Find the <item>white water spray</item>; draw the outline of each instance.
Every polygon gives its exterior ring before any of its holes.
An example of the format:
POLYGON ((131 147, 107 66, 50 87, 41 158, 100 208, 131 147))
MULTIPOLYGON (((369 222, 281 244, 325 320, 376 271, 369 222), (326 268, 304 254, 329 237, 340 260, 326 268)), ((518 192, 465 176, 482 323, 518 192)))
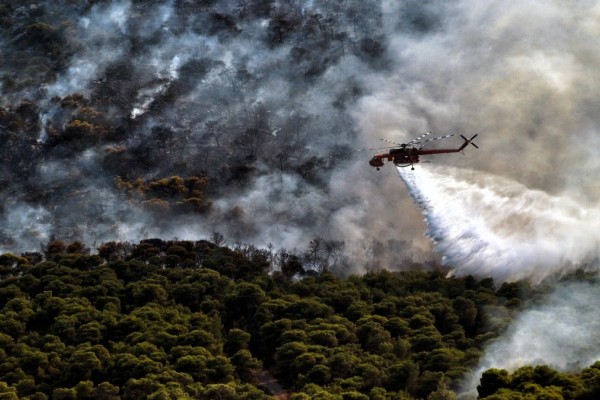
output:
POLYGON ((454 269, 453 274, 470 274, 481 277, 492 276, 498 282, 526 279, 536 283, 550 276, 563 274, 583 266, 589 266, 597 260, 600 246, 600 210, 588 208, 565 196, 552 196, 542 191, 530 189, 516 182, 498 176, 480 172, 446 167, 429 167, 413 170, 398 168, 399 174, 408 187, 415 202, 423 211, 428 229, 427 234, 435 244, 435 248, 443 257, 443 262, 454 269))

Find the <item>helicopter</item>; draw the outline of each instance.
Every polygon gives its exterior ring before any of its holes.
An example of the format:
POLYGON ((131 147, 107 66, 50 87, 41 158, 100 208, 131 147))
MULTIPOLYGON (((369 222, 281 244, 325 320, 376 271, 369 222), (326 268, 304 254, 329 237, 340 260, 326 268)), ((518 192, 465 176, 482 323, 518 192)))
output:
POLYGON ((437 140, 445 139, 456 135, 451 134, 430 139, 422 140, 432 132, 428 132, 406 143, 399 143, 381 138, 381 140, 397 146, 372 149, 368 150, 390 149, 387 153, 377 154, 370 159, 369 164, 379 170, 384 164, 384 160, 391 161, 398 167, 406 167, 410 166, 413 171, 415 164, 420 162, 419 156, 426 155, 461 152, 470 144, 476 148, 480 148, 472 141, 479 135, 477 133, 469 139, 462 135, 460 135, 464 142, 461 146, 455 149, 435 149, 427 150, 423 149, 426 143, 437 140))

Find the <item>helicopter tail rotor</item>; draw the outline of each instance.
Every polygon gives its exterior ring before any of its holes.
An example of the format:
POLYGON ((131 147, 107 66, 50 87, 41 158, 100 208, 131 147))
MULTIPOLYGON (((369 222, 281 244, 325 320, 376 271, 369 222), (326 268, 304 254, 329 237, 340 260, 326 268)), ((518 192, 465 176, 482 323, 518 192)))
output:
POLYGON ((476 144, 472 142, 478 135, 479 134, 476 134, 469 139, 468 139, 464 136, 462 134, 460 135, 464 140, 465 142, 463 143, 459 149, 459 151, 461 151, 467 146, 470 144, 476 148, 479 149, 479 148, 476 144))

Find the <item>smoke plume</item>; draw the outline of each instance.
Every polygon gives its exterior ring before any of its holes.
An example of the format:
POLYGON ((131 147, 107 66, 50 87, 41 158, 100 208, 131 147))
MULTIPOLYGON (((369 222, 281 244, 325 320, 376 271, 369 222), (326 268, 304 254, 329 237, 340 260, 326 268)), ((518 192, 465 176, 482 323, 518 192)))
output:
MULTIPOLYGON (((394 67, 390 74, 370 76, 376 90, 361 98, 356 109, 357 122, 367 138, 381 137, 402 142, 425 132, 479 134, 480 150, 466 149, 464 157, 452 154, 427 158, 434 164, 418 166, 415 171, 402 170, 401 175, 425 215, 426 229, 436 249, 455 273, 494 277, 497 284, 524 278, 534 282, 556 278, 579 267, 596 270, 598 266, 598 212, 600 163, 594 154, 599 144, 600 119, 597 113, 600 92, 598 74, 600 60, 592 44, 600 31, 598 4, 585 2, 567 6, 560 2, 523 1, 516 3, 462 1, 449 3, 431 1, 388 4, 385 15, 394 67)), ((483 370, 490 367, 512 370, 524 364, 549 364, 566 370, 588 365, 597 358, 600 349, 597 338, 598 315, 593 294, 599 289, 596 283, 575 282, 570 284, 559 283, 544 303, 526 309, 495 344, 489 347, 465 390, 473 391, 483 370)), ((443 146, 458 147, 451 139, 443 146)))
POLYGON ((424 226, 405 191, 390 175, 377 174, 366 164, 370 154, 354 152, 356 148, 371 147, 381 134, 362 130, 363 102, 380 91, 379 80, 390 79, 396 70, 392 39, 409 32, 412 15, 377 1, 314 2, 206 2, 170 1, 146 2, 123 0, 111 2, 38 2, 26 6, 10 1, 2 10, 2 51, 6 56, 0 70, 0 124, 2 171, 0 223, 0 251, 33 251, 51 238, 83 241, 89 245, 110 240, 138 240, 149 237, 192 239, 207 238, 213 230, 223 233, 230 244, 241 241, 259 245, 303 249, 315 236, 342 244, 344 255, 338 268, 348 272, 401 267, 404 259, 429 260, 430 245, 422 233, 424 226), (189 186, 187 194, 152 191, 151 186, 172 176, 209 182, 200 189, 189 186), (398 27, 390 24, 391 11, 397 16, 398 27))
POLYGON ((599 302, 597 296, 599 287, 597 282, 569 282, 558 287, 543 299, 542 303, 529 308, 516 318, 503 336, 487 347, 484 357, 480 361, 478 366, 465 381, 463 388, 463 398, 476 398, 476 389, 482 372, 491 368, 501 368, 512 372, 520 367, 528 365, 547 365, 560 371, 575 371, 590 366, 600 358, 600 317, 598 313, 599 302))
MULTIPOLYGON (((561 2, 522 1, 517 4, 422 1, 285 2, 172 1, 144 2, 125 0, 115 2, 8 4, 3 9, 0 97, 0 126, 2 167, 0 249, 7 251, 33 250, 52 236, 67 240, 136 240, 149 236, 199 238, 216 229, 232 241, 242 241, 301 248, 314 236, 344 242, 349 264, 358 272, 379 267, 395 268, 404 257, 430 258, 422 218, 389 168, 377 173, 366 164, 370 155, 352 149, 376 146, 380 137, 403 143, 424 132, 478 134, 482 150, 432 157, 434 163, 493 174, 540 191, 539 203, 565 202, 575 222, 594 210, 600 194, 595 178, 600 172, 594 149, 598 147, 599 58, 593 44, 600 30, 598 7, 593 4, 566 5, 561 2), (210 184, 181 199, 168 195, 138 198, 115 186, 115 180, 152 182, 172 176, 207 178, 210 184), (180 205, 193 200, 202 205, 195 214, 180 205)), ((531 260, 538 270, 545 260, 521 244, 522 255, 495 247, 511 268, 500 279, 543 276, 545 271, 522 272, 520 259, 531 260)), ((585 261, 595 243, 576 231, 566 246, 577 247, 563 260, 570 268, 585 261), (572 245, 583 236, 584 249, 572 245)), ((484 272, 490 269, 471 256, 464 270, 484 272)), ((552 249, 543 257, 556 259, 562 251, 552 249)), ((552 247, 558 235, 550 233, 545 246, 552 247)), ((541 217, 552 226, 552 215, 541 217)))
POLYGON ((357 272, 380 267, 396 268, 403 257, 429 258, 430 245, 422 233, 426 225, 389 168, 377 173, 366 164, 370 155, 352 149, 377 146, 379 137, 404 142, 424 132, 480 134, 481 151, 436 157, 433 162, 495 174, 556 196, 570 197, 590 209, 600 196, 594 177, 600 172, 593 149, 598 146, 598 58, 592 44, 599 30, 595 5, 525 2, 519 4, 427 1, 389 2, 385 1, 239 2, 138 1, 124 0, 112 2, 37 2, 26 6, 10 1, 3 10, 0 103, 4 111, 0 123, 2 168, 0 249, 7 251, 33 250, 52 236, 66 240, 136 240, 149 236, 199 238, 216 229, 234 242, 240 240, 289 247, 302 247, 314 236, 344 242, 349 262, 357 272), (197 214, 170 212, 162 216, 147 207, 169 199, 132 199, 114 186, 115 179, 150 181, 176 175, 211 179, 204 195, 213 207, 197 214), (30 223, 17 225, 25 217, 30 223))

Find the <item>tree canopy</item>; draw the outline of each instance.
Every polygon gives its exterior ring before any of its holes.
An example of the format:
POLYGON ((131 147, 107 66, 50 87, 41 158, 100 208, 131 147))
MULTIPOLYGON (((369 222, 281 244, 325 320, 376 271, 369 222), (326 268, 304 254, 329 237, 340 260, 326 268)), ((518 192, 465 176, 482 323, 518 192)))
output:
MULTIPOLYGON (((519 309, 523 294, 514 283, 495 289, 492 280, 446 277, 440 270, 397 272, 382 271, 344 278, 325 272, 290 276, 270 251, 247 247, 227 248, 208 241, 168 241, 149 239, 136 244, 111 242, 100 245, 96 255, 80 243, 48 242, 42 254, 0 255, 0 388, 3 398, 57 399, 94 398, 195 398, 268 399, 272 390, 263 379, 266 373, 294 399, 309 398, 355 399, 370 398, 452 398, 466 372, 476 365, 485 342, 499 335, 519 309)), ((592 399, 600 388, 599 366, 594 365, 577 375, 560 373, 543 366, 520 369, 511 374, 501 370, 485 371, 478 391, 482 398, 497 399, 534 397, 592 399)))

